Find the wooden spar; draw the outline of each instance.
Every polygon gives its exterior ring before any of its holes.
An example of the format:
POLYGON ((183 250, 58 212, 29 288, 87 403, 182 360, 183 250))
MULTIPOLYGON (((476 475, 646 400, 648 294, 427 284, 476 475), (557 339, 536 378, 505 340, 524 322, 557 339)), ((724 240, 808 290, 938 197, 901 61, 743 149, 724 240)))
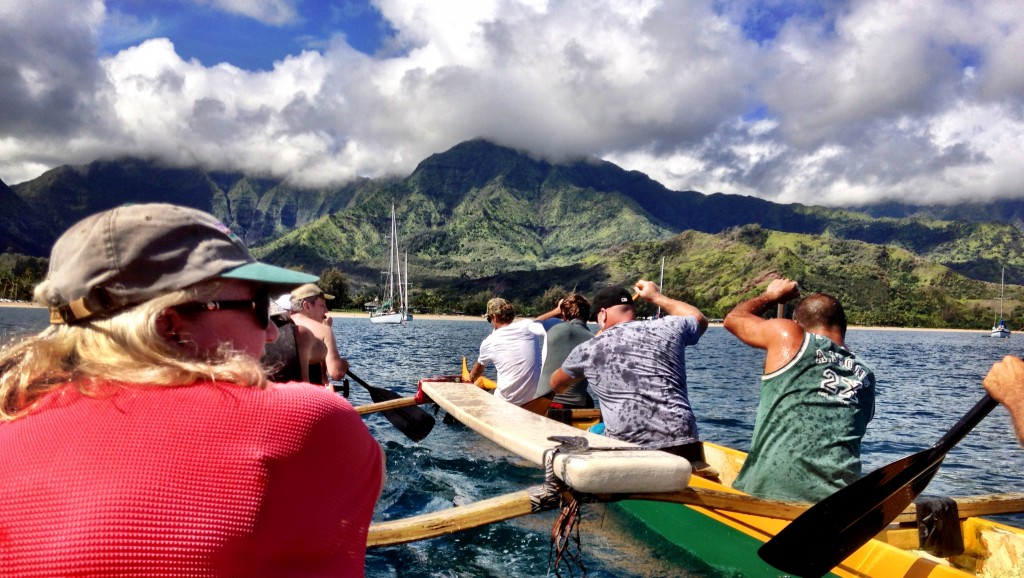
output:
POLYGON ((529 491, 523 490, 501 496, 446 510, 399 520, 371 524, 367 540, 367 547, 375 547, 395 545, 442 536, 477 527, 530 514, 533 510, 529 491))
MULTIPOLYGON (((1024 512, 1024 493, 1002 493, 1000 494, 987 494, 952 498, 957 504, 958 516, 961 520, 970 517, 975 517, 1024 512)), ((911 523, 916 522, 916 506, 912 504, 894 519, 894 523, 911 523)))
POLYGON ((599 418, 601 417, 600 409, 595 408, 591 409, 579 409, 573 408, 564 411, 569 411, 573 420, 585 420, 599 418))
MULTIPOLYGON (((534 513, 529 489, 516 492, 441 511, 398 520, 376 523, 370 527, 367 543, 368 547, 389 546, 438 537, 534 513)), ((791 521, 804 512, 811 504, 762 499, 747 495, 691 487, 680 491, 660 494, 596 495, 599 501, 608 502, 626 499, 667 502, 791 521)), ((1024 512, 1024 493, 1008 493, 971 496, 956 498, 960 518, 1024 512)), ((916 523, 916 507, 912 505, 896 518, 895 523, 916 523)))
POLYGON ((382 402, 368 404, 359 406, 354 408, 358 414, 362 415, 417 405, 418 403, 415 397, 406 397, 404 398, 399 398, 382 402))
MULTIPOLYGON (((530 514, 533 510, 531 495, 537 491, 524 490, 466 505, 455 507, 443 511, 371 525, 367 545, 371 547, 393 545, 437 537, 530 514)), ((609 494, 595 496, 600 501, 618 501, 624 499, 637 499, 670 502, 785 519, 795 518, 807 508, 808 504, 795 504, 761 499, 746 495, 694 488, 688 488, 677 492, 661 494, 609 494)))
MULTIPOLYGON (((762 499, 743 494, 736 494, 691 487, 679 492, 660 494, 632 494, 626 499, 656 501, 677 503, 778 519, 791 520, 811 506, 807 503, 787 502, 762 499)), ((974 517, 1018 513, 1024 512, 1024 493, 999 493, 950 498, 956 501, 959 519, 974 517)), ((892 521, 897 524, 916 524, 916 505, 912 503, 892 521)))

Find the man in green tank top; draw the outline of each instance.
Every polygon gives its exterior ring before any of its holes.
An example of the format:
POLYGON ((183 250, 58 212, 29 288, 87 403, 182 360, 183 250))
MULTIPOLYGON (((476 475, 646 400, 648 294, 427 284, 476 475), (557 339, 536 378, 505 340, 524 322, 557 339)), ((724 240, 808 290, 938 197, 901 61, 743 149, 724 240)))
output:
POLYGON ((770 307, 786 303, 800 295, 798 284, 790 279, 778 279, 771 282, 763 294, 738 305, 724 318, 725 327, 747 345, 766 350, 764 370, 761 380, 761 393, 750 452, 733 486, 753 495, 773 499, 816 502, 858 479, 861 474, 860 443, 874 412, 875 380, 872 370, 845 347, 847 325, 844 310, 838 300, 828 294, 816 293, 803 298, 795 309, 792 320, 781 317, 766 319, 761 317, 770 307))

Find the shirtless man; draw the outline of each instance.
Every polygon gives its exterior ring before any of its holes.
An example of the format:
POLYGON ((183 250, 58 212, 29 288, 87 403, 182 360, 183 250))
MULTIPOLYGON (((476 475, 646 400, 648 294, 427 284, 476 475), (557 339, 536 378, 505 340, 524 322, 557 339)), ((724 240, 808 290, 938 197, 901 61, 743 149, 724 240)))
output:
MULTIPOLYGON (((323 367, 328 352, 326 344, 309 330, 290 321, 291 312, 275 301, 270 301, 270 320, 277 326, 279 335, 275 341, 266 344, 262 360, 265 366, 275 372, 270 375, 271 381, 278 382, 301 381, 331 387, 329 382, 324 377, 323 367)), ((290 295, 286 294, 287 299, 290 303, 290 295)))
POLYGON ((324 363, 327 376, 336 381, 342 380, 349 368, 347 360, 340 356, 332 330, 332 322, 333 318, 327 315, 328 310, 326 301, 334 298, 334 296, 326 294, 316 285, 311 283, 303 285, 291 292, 291 319, 298 326, 307 328, 327 346, 327 355, 324 363))

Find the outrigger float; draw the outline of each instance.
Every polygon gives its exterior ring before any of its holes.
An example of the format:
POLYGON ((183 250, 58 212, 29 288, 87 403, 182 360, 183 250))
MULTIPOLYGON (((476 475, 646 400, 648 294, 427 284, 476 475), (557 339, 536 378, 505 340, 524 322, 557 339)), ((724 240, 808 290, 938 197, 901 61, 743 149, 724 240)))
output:
MULTIPOLYGON (((704 442, 705 461, 718 471, 717 480, 694 476, 687 460, 584 431, 585 425, 562 423, 524 410, 494 397, 488 389, 494 382, 477 384, 458 382, 455 375, 447 381, 423 380, 418 401, 432 401, 465 425, 509 451, 543 468, 589 501, 615 502, 611 505, 710 567, 732 576, 759 577, 784 575, 757 557, 757 549, 808 508, 808 504, 759 499, 730 488, 746 456, 743 452, 704 442)), ((878 535, 837 565, 828 576, 895 578, 964 578, 970 576, 1005 578, 1024 576, 1024 530, 977 516, 1024 512, 1024 493, 976 496, 956 499, 963 552, 943 558, 920 549, 918 515, 913 504, 878 535)), ((557 507, 557 490, 552 489, 550 479, 544 485, 444 511, 371 525, 368 544, 371 548, 432 538, 557 507)), ((583 424, 594 422, 591 414, 584 413, 583 424)))

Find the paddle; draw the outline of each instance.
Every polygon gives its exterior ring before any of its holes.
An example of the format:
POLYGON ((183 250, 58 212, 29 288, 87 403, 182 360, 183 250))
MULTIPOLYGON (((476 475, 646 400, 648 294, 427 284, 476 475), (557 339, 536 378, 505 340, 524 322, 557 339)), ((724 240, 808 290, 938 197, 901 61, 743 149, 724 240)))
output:
POLYGON ((946 454, 998 404, 987 394, 932 447, 882 467, 829 496, 806 511, 760 548, 758 553, 762 559, 780 570, 801 577, 818 577, 824 575, 886 527, 923 491, 938 470, 946 454))
MULTIPOLYGON (((425 438, 431 431, 435 423, 434 417, 424 410, 415 406, 385 410, 383 414, 392 424, 413 441, 419 441, 425 438)), ((403 397, 392 391, 370 385, 349 370, 346 374, 368 391, 372 400, 377 403, 393 400, 403 397)))

